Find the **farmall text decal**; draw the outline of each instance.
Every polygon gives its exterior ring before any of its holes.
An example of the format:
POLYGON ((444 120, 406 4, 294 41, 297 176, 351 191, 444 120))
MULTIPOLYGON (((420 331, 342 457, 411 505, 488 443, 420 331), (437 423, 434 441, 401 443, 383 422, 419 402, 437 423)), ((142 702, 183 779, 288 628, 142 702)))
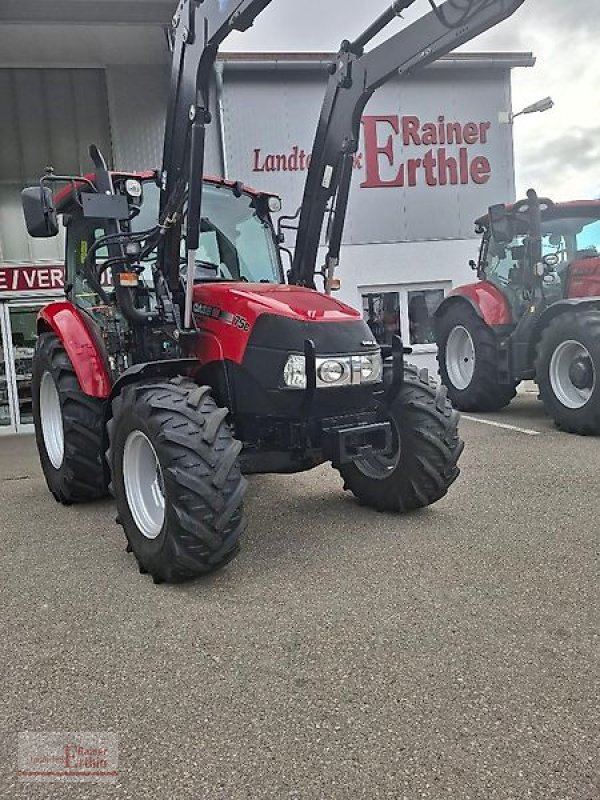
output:
MULTIPOLYGON (((363 150, 355 155, 354 168, 365 173, 360 188, 397 188, 423 186, 430 187, 464 185, 486 185, 492 176, 492 167, 488 158, 482 153, 481 147, 489 144, 491 121, 448 121, 441 115, 434 121, 424 121, 418 116, 385 115, 381 116, 364 116, 362 120, 364 145, 363 150), (401 151, 410 147, 411 158, 404 158, 401 151)), ((253 169, 254 173, 293 172, 307 171, 312 156, 299 146, 294 146, 289 153, 266 153, 260 148, 255 148, 253 156, 253 169)))

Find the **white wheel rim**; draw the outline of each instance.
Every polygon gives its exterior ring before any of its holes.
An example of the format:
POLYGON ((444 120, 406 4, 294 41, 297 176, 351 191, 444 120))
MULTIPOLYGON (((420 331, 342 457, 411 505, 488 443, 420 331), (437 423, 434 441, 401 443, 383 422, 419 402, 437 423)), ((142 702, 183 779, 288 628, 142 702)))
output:
POLYGON ((137 430, 129 434, 125 444, 123 458, 123 469, 124 485, 128 506, 136 526, 147 539, 154 540, 160 535, 165 519, 165 501, 162 471, 155 451, 149 439, 141 431, 137 430))
POLYGON ((448 376, 454 387, 459 390, 466 390, 471 383, 474 375, 476 360, 475 349, 472 337, 468 330, 462 326, 456 326, 449 335, 446 346, 446 368, 448 376))
POLYGON ((49 459, 53 467, 57 470, 62 466, 64 459, 64 432, 61 406, 58 391, 54 379, 50 373, 46 371, 42 377, 39 396, 41 427, 45 448, 49 459))
POLYGON ((562 405, 573 410, 581 409, 591 400, 596 384, 596 373, 593 361, 587 348, 582 344, 574 340, 569 340, 560 344, 553 353, 549 369, 549 377, 553 393, 562 405), (588 386, 579 386, 574 382, 572 370, 579 363, 585 364, 591 372, 587 380, 588 386))

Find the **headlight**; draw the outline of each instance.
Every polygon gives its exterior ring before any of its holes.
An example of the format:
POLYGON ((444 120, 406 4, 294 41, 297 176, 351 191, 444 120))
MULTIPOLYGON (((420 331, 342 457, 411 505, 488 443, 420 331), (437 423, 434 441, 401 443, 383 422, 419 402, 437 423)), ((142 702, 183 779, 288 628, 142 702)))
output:
POLYGON ((383 363, 381 353, 361 356, 361 371, 362 383, 376 383, 382 381, 383 363))
POLYGON ((307 385, 306 366, 305 357, 298 355, 291 355, 287 361, 284 370, 284 381, 286 386, 290 388, 306 389, 307 385))
POLYGON ((317 368, 317 377, 324 383, 331 384, 341 383, 346 376, 348 369, 348 364, 341 361, 331 359, 322 362, 317 368))
MULTIPOLYGON (((334 356, 316 359, 316 375, 318 388, 335 388, 378 383, 382 380, 383 364, 381 352, 367 354, 344 356, 338 357, 334 356)), ((289 356, 284 367, 284 382, 286 387, 297 389, 307 389, 306 361, 303 355, 294 354, 289 356)))

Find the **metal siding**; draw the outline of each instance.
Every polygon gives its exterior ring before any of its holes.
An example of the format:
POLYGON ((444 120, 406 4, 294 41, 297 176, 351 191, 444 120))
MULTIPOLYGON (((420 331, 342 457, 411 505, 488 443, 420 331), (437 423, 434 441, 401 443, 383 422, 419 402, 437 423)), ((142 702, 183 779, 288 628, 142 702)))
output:
MULTIPOLYGON (((169 69, 162 65, 144 65, 146 66, 109 67, 107 71, 115 166, 124 170, 159 169, 162 163, 164 131, 169 89, 169 69)), ((213 106, 213 124, 209 127, 207 137, 208 142, 206 172, 220 175, 220 164, 216 110, 213 106)))
POLYGON ((25 185, 37 182, 49 164, 59 172, 78 174, 91 168, 88 149, 90 143, 96 142, 111 160, 111 149, 105 79, 103 70, 39 69, 0 69, 0 105, 2 112, 0 125, 0 260, 12 262, 63 261, 63 233, 51 240, 32 240, 27 236, 20 204, 20 190, 25 185))

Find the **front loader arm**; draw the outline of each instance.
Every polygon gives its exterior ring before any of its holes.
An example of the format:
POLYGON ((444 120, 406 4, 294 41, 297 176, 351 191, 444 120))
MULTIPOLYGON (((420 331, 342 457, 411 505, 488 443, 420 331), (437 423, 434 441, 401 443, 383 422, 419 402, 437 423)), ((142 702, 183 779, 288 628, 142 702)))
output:
POLYGON ((326 288, 338 263, 353 171, 353 159, 358 148, 362 113, 373 93, 397 73, 402 77, 411 75, 509 17, 523 4, 524 0, 473 0, 460 4, 455 0, 447 1, 370 51, 365 53, 365 46, 416 0, 397 0, 354 42, 344 41, 335 63, 331 65, 329 81, 318 127, 307 177, 290 280, 294 284, 315 288, 315 270, 323 224, 329 204, 333 201, 332 222, 329 232, 329 248, 324 272, 326 288))
MULTIPOLYGON (((212 74, 220 46, 232 31, 244 31, 251 27, 257 16, 270 4, 271 0, 180 0, 173 22, 173 50, 170 95, 165 134, 162 174, 161 211, 161 222, 168 225, 174 214, 180 214, 187 190, 188 202, 186 235, 188 255, 188 271, 194 269, 196 251, 199 245, 206 126, 210 123, 209 98, 212 74)), ((181 219, 168 235, 159 255, 159 262, 163 271, 168 273, 168 264, 178 263, 181 219)), ((189 281, 186 301, 185 328, 191 326, 191 298, 193 281, 189 281)))

